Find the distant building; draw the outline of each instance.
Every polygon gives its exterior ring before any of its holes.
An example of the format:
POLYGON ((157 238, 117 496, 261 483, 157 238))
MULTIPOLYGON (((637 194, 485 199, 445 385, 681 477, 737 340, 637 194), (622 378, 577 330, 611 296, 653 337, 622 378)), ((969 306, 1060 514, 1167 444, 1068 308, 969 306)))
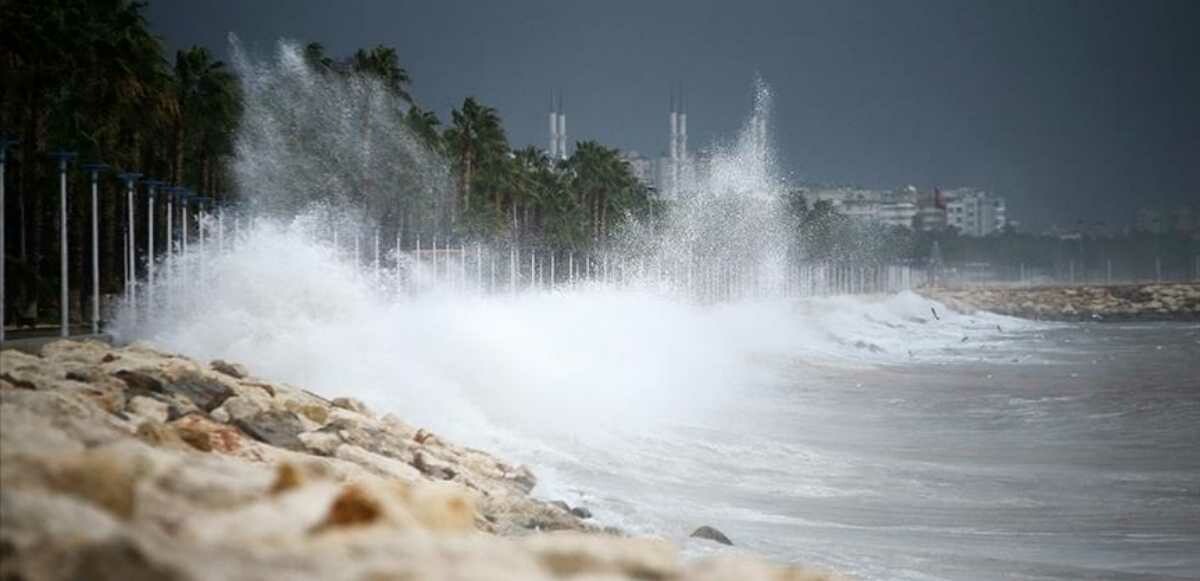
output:
POLYGON ((1200 220, 1197 219, 1197 213, 1195 209, 1188 207, 1180 207, 1172 211, 1169 218, 1169 224, 1172 230, 1178 234, 1195 234, 1200 233, 1200 220))
POLYGON ((657 187, 656 178, 656 169, 654 160, 643 156, 637 151, 632 150, 622 152, 622 157, 629 165, 632 174, 647 187, 657 187))
POLYGON ((961 188, 944 192, 945 200, 947 225, 958 229, 961 234, 968 236, 982 237, 1001 232, 1007 224, 1006 202, 1003 198, 993 196, 982 190, 970 188, 961 188))
POLYGON ((1164 234, 1168 228, 1162 212, 1156 209, 1144 208, 1139 208, 1136 214, 1135 230, 1141 232, 1153 234, 1164 234))
POLYGON ((1200 236, 1200 221, 1197 209, 1187 206, 1183 206, 1166 211, 1155 208, 1141 208, 1136 211, 1135 231, 1158 235, 1169 234, 1200 236))
POLYGON ((803 190, 809 202, 826 201, 830 203, 840 212, 854 219, 874 223, 912 228, 919 211, 919 196, 915 187, 908 186, 894 191, 887 191, 853 187, 808 188, 803 190))
POLYGON ((945 198, 941 191, 935 188, 933 191, 919 194, 918 199, 918 211, 914 221, 914 229, 922 231, 939 231, 947 228, 947 218, 945 198))
POLYGON ((1003 230, 1008 223, 1005 200, 978 189, 964 188, 943 192, 937 189, 930 192, 919 192, 913 185, 890 191, 846 186, 833 187, 813 187, 801 189, 811 204, 822 200, 830 202, 838 211, 854 219, 891 226, 901 226, 924 231, 934 231, 953 226, 966 236, 986 236, 1003 230))

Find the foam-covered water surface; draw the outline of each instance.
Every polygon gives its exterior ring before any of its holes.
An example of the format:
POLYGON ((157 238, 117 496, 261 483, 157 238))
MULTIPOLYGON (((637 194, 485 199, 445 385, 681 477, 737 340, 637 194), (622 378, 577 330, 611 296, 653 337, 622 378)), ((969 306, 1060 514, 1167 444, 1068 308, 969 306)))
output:
POLYGON ((685 536, 701 523, 718 526, 744 548, 784 559, 827 564, 869 578, 1035 578, 1116 576, 1137 573, 1183 576, 1200 568, 1192 550, 1200 540, 1196 482, 1200 482, 1200 392, 1196 385, 1200 329, 1182 325, 1121 326, 1042 324, 985 314, 962 314, 914 294, 699 304, 660 289, 595 285, 490 296, 431 288, 417 295, 397 294, 308 234, 303 222, 260 221, 220 252, 212 244, 176 264, 162 286, 157 311, 123 314, 116 325, 121 339, 145 339, 189 355, 245 361, 258 374, 306 386, 326 395, 352 395, 435 431, 533 465, 541 478, 538 494, 588 506, 604 522, 674 539, 698 555, 715 549, 685 536))

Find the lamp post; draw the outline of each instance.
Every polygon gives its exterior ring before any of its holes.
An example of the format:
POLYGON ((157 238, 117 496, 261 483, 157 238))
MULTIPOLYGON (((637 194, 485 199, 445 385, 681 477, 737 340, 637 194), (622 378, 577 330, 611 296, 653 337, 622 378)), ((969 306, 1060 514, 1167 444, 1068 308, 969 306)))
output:
POLYGON ((135 186, 142 174, 133 172, 125 172, 117 175, 125 183, 127 195, 126 253, 126 300, 130 306, 135 306, 136 300, 136 290, 135 286, 136 274, 134 227, 134 208, 135 186))
POLYGON ((167 184, 159 179, 143 180, 147 187, 148 196, 147 201, 148 217, 147 222, 147 296, 151 309, 153 309, 155 284, 156 284, 155 275, 154 222, 154 216, 155 196, 158 188, 167 184))
POLYGON ((211 208, 211 198, 205 196, 197 197, 197 228, 198 240, 200 247, 202 253, 204 249, 206 241, 206 224, 211 208))
POLYGON ((69 298, 68 294, 69 282, 68 255, 68 217, 67 182, 66 173, 69 162, 77 156, 74 152, 59 151, 51 154, 52 158, 58 160, 60 180, 60 316, 60 336, 65 337, 69 336, 69 298))
POLYGON ((105 164, 97 162, 95 163, 85 164, 82 168, 90 173, 92 218, 91 222, 92 230, 92 303, 91 329, 93 334, 98 334, 100 317, 99 311, 100 303, 99 256, 99 232, 98 179, 99 173, 109 167, 105 164))
POLYGON ((16 145, 18 141, 0 135, 0 342, 4 341, 4 325, 6 321, 4 309, 5 299, 5 226, 5 175, 6 151, 9 146, 16 145))
POLYGON ((186 258, 188 243, 188 201, 192 196, 191 190, 183 189, 180 193, 181 227, 181 255, 186 258))
POLYGON ((174 218, 174 200, 178 195, 181 188, 175 186, 164 188, 166 209, 166 216, 165 220, 166 232, 166 266, 169 274, 170 264, 174 251, 173 216, 174 218))

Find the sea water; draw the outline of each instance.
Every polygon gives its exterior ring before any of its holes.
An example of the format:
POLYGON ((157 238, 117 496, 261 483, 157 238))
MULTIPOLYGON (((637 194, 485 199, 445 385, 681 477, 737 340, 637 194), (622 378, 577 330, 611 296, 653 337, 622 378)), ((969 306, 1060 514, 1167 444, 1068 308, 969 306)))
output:
MULTIPOLYGON (((655 284, 611 286, 589 282, 552 289, 487 294, 464 292, 425 273, 419 289, 391 287, 347 253, 351 239, 371 240, 377 226, 368 218, 405 200, 435 209, 428 223, 408 224, 429 236, 453 205, 446 160, 431 157, 394 113, 407 107, 363 78, 327 78, 306 68, 298 46, 282 42, 273 59, 257 60, 234 48, 246 109, 233 171, 248 212, 235 240, 192 250, 163 271, 156 305, 122 309, 113 328, 119 340, 145 340, 192 357, 242 361, 257 375, 306 387, 328 396, 350 395, 418 426, 531 466, 540 479, 534 494, 588 507, 599 523, 677 541, 691 558, 719 551, 750 551, 781 561, 824 565, 868 579, 1196 578, 1200 568, 1200 330, 1195 324, 1053 324, 956 311, 915 294, 699 302, 686 292, 655 284), (699 525, 715 526, 735 541, 732 549, 687 537, 699 525), (360 183, 405 185, 401 192, 380 186, 363 193, 360 183)), ((792 258, 793 229, 778 209, 785 184, 769 142, 770 90, 758 81, 753 112, 736 139, 713 147, 709 175, 684 179, 684 193, 659 231, 619 236, 613 243, 641 259, 737 261, 779 273, 792 258)))
POLYGON ((729 550, 764 554, 774 559, 824 565, 869 579, 1195 577, 1200 569, 1200 326, 1192 324, 1037 323, 982 313, 960 313, 913 293, 702 304, 660 289, 595 285, 490 296, 433 290, 413 296, 387 293, 336 253, 290 226, 261 221, 222 252, 207 249, 205 283, 171 286, 174 297, 152 313, 122 316, 116 328, 122 340, 144 339, 191 356, 242 361, 257 375, 301 385, 328 396, 349 395, 455 440, 531 466, 541 480, 534 494, 590 508, 598 522, 677 541, 691 557, 729 550), (716 526, 735 541, 732 550, 687 536, 699 525, 716 526))

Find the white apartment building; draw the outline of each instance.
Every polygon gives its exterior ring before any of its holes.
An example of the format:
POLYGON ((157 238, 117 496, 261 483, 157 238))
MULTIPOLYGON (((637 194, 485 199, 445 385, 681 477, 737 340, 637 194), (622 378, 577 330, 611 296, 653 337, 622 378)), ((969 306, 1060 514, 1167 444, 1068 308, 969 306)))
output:
POLYGON ((840 186, 806 188, 802 190, 810 204, 823 200, 831 202, 838 211, 854 219, 891 226, 900 226, 925 230, 937 230, 947 226, 954 227, 966 236, 985 236, 1001 231, 1007 225, 1006 204, 1004 199, 975 188, 961 188, 942 192, 940 199, 936 191, 922 194, 913 185, 890 191, 840 186))
POLYGON ((970 188, 961 188, 945 191, 947 225, 956 228, 962 235, 978 237, 990 235, 1002 231, 1007 224, 1006 205, 1004 198, 993 196, 982 190, 970 188))
POLYGON ((853 187, 815 188, 806 190, 805 195, 810 204, 820 200, 828 201, 840 212, 854 219, 891 226, 913 227, 915 217, 919 212, 916 187, 908 186, 894 191, 875 190, 853 187))

